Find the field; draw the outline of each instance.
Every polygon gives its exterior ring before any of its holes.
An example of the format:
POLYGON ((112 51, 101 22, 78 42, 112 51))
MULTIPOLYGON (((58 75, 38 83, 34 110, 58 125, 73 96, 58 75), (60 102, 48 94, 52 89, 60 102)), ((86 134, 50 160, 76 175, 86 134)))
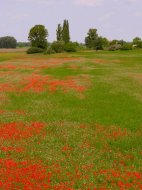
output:
POLYGON ((5 190, 98 190, 123 190, 127 189, 138 190, 142 189, 142 50, 135 50, 131 51, 122 51, 112 52, 102 51, 98 52, 92 51, 87 51, 67 54, 45 55, 40 54, 34 55, 28 55, 22 51, 0 51, 0 189, 5 190))

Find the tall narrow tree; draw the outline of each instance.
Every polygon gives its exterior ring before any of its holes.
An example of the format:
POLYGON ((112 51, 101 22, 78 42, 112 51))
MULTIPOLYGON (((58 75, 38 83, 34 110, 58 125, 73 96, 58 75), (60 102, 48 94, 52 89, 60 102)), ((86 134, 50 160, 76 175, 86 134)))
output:
POLYGON ((62 29, 63 31, 61 24, 60 25, 59 23, 56 31, 57 41, 62 41, 62 29))
POLYGON ((98 38, 97 29, 91 28, 91 30, 90 28, 86 38, 85 39, 85 43, 88 48, 96 49, 97 47, 98 38))
POLYGON ((63 27, 62 36, 62 40, 66 43, 70 42, 70 37, 69 24, 68 20, 64 20, 63 27))

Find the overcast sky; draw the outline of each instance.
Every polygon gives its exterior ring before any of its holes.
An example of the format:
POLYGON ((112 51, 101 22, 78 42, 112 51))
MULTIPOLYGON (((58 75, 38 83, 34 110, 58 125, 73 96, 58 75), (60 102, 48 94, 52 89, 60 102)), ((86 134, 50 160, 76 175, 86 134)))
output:
POLYGON ((111 40, 112 39, 123 39, 128 41, 132 39, 137 36, 142 37, 142 0, 0 0, 0 36, 4 36, 8 35, 13 36, 19 41, 27 41, 29 29, 33 26, 37 24, 41 24, 45 25, 48 30, 49 34, 48 40, 52 41, 56 39, 56 29, 58 23, 62 23, 64 19, 68 19, 70 24, 71 38, 72 41, 76 41, 83 42, 87 32, 89 28, 97 28, 99 35, 106 37, 111 40))

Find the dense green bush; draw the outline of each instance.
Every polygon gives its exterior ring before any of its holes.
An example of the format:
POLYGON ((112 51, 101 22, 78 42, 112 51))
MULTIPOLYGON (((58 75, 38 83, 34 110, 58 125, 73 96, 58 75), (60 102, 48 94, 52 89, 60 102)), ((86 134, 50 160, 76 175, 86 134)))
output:
POLYGON ((51 45, 51 49, 55 51, 55 53, 60 53, 64 52, 65 47, 65 43, 62 41, 54 41, 51 45))
POLYGON ((126 43, 122 45, 121 50, 132 50, 132 44, 130 43, 126 43))
POLYGON ((88 50, 88 49, 85 44, 81 43, 77 46, 77 50, 79 51, 84 50, 88 50))
POLYGON ((48 47, 44 54, 52 54, 57 53, 52 49, 51 45, 50 47, 48 47))
POLYGON ((40 48, 34 47, 32 47, 27 50, 27 54, 31 54, 40 53, 44 52, 44 50, 40 48))
POLYGON ((142 39, 138 37, 137 37, 133 39, 133 46, 136 48, 142 48, 142 39))
POLYGON ((70 42, 66 44, 65 45, 65 51, 68 52, 76 52, 77 50, 78 44, 75 42, 70 42))

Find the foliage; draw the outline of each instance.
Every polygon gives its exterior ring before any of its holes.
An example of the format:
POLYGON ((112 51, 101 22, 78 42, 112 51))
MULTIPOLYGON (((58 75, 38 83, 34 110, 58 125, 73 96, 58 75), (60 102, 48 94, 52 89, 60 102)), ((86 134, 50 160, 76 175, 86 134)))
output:
POLYGON ((64 20, 62 34, 62 40, 66 43, 70 42, 70 37, 69 24, 68 20, 64 20))
POLYGON ((56 53, 54 49, 50 46, 49 46, 46 51, 45 54, 52 54, 56 53))
POLYGON ((113 40, 109 42, 109 46, 119 44, 119 40, 113 39, 115 40, 113 40))
POLYGON ((92 49, 96 49, 97 45, 98 36, 97 31, 97 29, 89 29, 89 31, 86 38, 85 39, 85 43, 87 47, 92 49))
POLYGON ((110 45, 108 48, 109 51, 113 51, 120 50, 121 49, 121 45, 119 44, 112 44, 114 45, 110 45))
POLYGON ((121 46, 121 50, 132 50, 132 43, 127 43, 129 42, 125 43, 121 46))
POLYGON ((86 50, 87 48, 85 44, 81 43, 79 43, 77 47, 78 48, 76 49, 81 51, 82 50, 86 50))
POLYGON ((137 37, 133 39, 133 45, 138 48, 142 48, 142 39, 138 37, 137 37))
POLYGON ((10 36, 4 36, 6 37, 1 37, 0 40, 0 48, 16 48, 17 44, 17 42, 15 38, 10 36))
POLYGON ((65 45, 64 41, 54 41, 51 45, 52 51, 53 49, 56 53, 60 53, 64 52, 65 45))
POLYGON ((44 49, 36 47, 31 47, 27 50, 27 54, 31 54, 40 53, 44 52, 44 49))
POLYGON ((118 42, 116 42, 122 46, 126 44, 127 42, 123 40, 118 40, 118 42))
POLYGON ((35 47, 45 49, 47 48, 47 42, 48 32, 46 28, 44 27, 46 26, 40 25, 36 25, 32 28, 31 29, 29 33, 29 37, 28 38, 30 42, 32 47, 35 47))
POLYGON ((100 36, 98 36, 97 31, 97 29, 89 29, 89 31, 86 38, 85 39, 85 43, 87 48, 98 50, 102 50, 106 47, 108 46, 108 41, 107 39, 100 36))
POLYGON ((121 50, 132 50, 132 43, 124 41, 125 40, 112 40, 109 44, 108 50, 112 51, 121 50))
POLYGON ((77 50, 78 44, 75 42, 70 42, 66 44, 65 45, 65 51, 68 52, 76 52, 77 50))
POLYGON ((104 38, 100 36, 100 38, 99 36, 97 40, 96 41, 96 50, 102 50, 106 48, 106 46, 107 48, 109 43, 107 39, 108 38, 104 38))
POLYGON ((59 23, 56 31, 57 41, 62 41, 62 34, 63 30, 61 25, 59 23))
POLYGON ((17 47, 23 48, 24 47, 29 47, 30 45, 30 43, 28 42, 17 42, 17 47))

